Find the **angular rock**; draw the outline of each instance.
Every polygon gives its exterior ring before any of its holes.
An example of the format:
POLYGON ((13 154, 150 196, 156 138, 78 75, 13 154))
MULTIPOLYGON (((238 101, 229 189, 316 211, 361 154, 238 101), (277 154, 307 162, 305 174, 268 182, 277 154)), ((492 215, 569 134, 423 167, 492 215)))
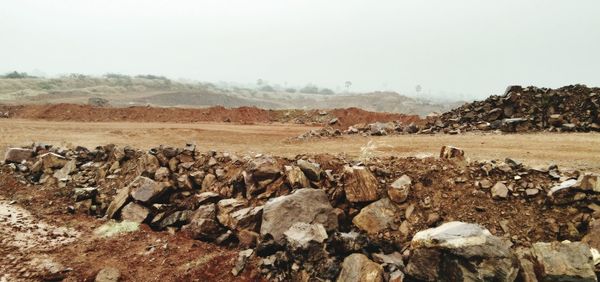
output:
POLYGON ((202 192, 204 193, 196 194, 195 196, 197 200, 197 204, 202 205, 206 204, 207 203, 217 203, 220 199, 221 201, 221 197, 218 193, 214 192, 202 192))
POLYGON ((116 268, 108 267, 109 268, 104 268, 99 271, 96 276, 94 281, 97 282, 116 282, 120 281, 121 275, 120 271, 116 268))
POLYGON ((57 169, 61 168, 67 163, 67 159, 64 157, 60 155, 53 153, 45 153, 39 157, 42 161, 42 165, 44 169, 57 169))
POLYGON ((596 193, 600 193, 600 175, 596 174, 589 173, 585 173, 585 174, 580 175, 577 181, 574 185, 575 188, 586 191, 591 191, 596 193))
POLYGON ((203 179, 201 187, 202 191, 209 191, 210 189, 216 181, 216 176, 212 174, 207 174, 203 179))
POLYGON ((251 207, 243 208, 233 212, 227 214, 221 213, 221 210, 219 210, 218 218, 220 223, 232 230, 239 230, 244 229, 252 231, 259 231, 262 216, 263 208, 261 205, 256 207, 251 207))
POLYGON ((382 231, 388 229, 393 222, 397 214, 400 210, 391 200, 387 198, 382 199, 370 204, 362 209, 361 210, 358 215, 356 215, 352 221, 355 226, 364 231, 370 234, 374 234, 382 231))
POLYGON ((127 202, 129 200, 131 187, 130 186, 126 186, 126 187, 121 188, 117 194, 114 197, 107 209, 106 214, 109 219, 114 218, 116 215, 127 202))
POLYGON ((482 189, 489 189, 493 186, 492 185, 491 181, 487 179, 484 179, 479 182, 479 187, 482 189))
POLYGON ((134 179, 130 185, 131 189, 131 197, 136 200, 145 203, 152 203, 166 191, 168 187, 161 183, 156 182, 148 177, 140 176, 134 179))
POLYGON ((377 200, 379 198, 377 194, 378 185, 378 181, 368 169, 364 167, 355 166, 351 167, 347 165, 344 169, 344 191, 349 202, 368 202, 377 200))
POLYGON ((164 229, 170 226, 179 226, 184 225, 189 223, 192 216, 193 212, 189 210, 186 210, 182 211, 176 211, 163 218, 158 222, 153 224, 160 229, 164 229))
POLYGON ((142 223, 147 219, 149 214, 150 214, 150 210, 147 208, 138 204, 131 202, 129 204, 125 205, 121 211, 121 219, 125 221, 129 221, 138 223, 142 223))
POLYGON ((253 178, 258 181, 269 179, 271 180, 277 178, 280 174, 280 170, 278 166, 269 162, 265 162, 261 164, 260 164, 256 169, 252 171, 253 178))
POLYGON ((248 250, 240 251, 234 267, 231 272, 234 276, 238 276, 243 270, 245 267, 246 263, 250 257, 251 257, 254 252, 254 250, 250 249, 246 249, 248 250))
POLYGON ((327 233, 325 229, 322 224, 311 224, 303 222, 295 222, 284 234, 286 239, 289 245, 292 249, 308 249, 312 243, 322 244, 328 237, 327 233))
POLYGON ((168 181, 170 173, 167 167, 159 167, 156 171, 154 176, 154 180, 159 182, 168 181))
POLYGON ((521 247, 521 248, 516 249, 515 253, 519 259, 520 269, 519 274, 517 280, 525 282, 539 282, 536 276, 533 255, 530 249, 521 247))
POLYGON ((323 190, 307 188, 295 190, 292 194, 271 199, 264 206, 260 231, 261 235, 271 234, 275 240, 279 240, 283 238, 285 232, 293 225, 298 222, 313 224, 320 223, 329 231, 337 229, 338 225, 337 215, 328 200, 327 194, 323 190))
POLYGON ((509 191, 505 184, 504 184, 501 182, 497 182, 491 189, 492 198, 495 199, 505 199, 508 197, 508 193, 509 191))
POLYGON ((216 239, 219 235, 223 233, 223 229, 219 224, 216 217, 217 211, 215 204, 210 204, 199 207, 192 215, 191 214, 190 223, 182 227, 182 231, 192 238, 197 239, 203 240, 207 240, 211 241, 216 239))
POLYGON ((312 181, 318 181, 320 180, 320 176, 322 171, 319 164, 308 161, 301 159, 297 160, 297 164, 305 175, 312 181))
POLYGON ((383 281, 383 268, 379 264, 375 263, 363 254, 355 253, 345 258, 342 264, 342 269, 337 279, 338 282, 379 282, 383 281))
POLYGON ((583 242, 587 244, 592 248, 596 248, 594 249, 600 250, 600 219, 598 219, 593 221, 590 225, 588 229, 588 234, 586 235, 582 238, 582 242, 583 242))
POLYGON ((69 180, 69 176, 76 168, 76 160, 73 159, 66 162, 64 166, 60 169, 55 171, 53 175, 53 177, 57 179, 59 181, 65 181, 69 180))
POLYGON ((450 146, 443 146, 441 149, 439 158, 444 159, 449 159, 464 160, 464 152, 463 150, 456 147, 450 146))
POLYGON ((413 251, 406 269, 408 275, 421 279, 431 281, 441 278, 447 281, 515 281, 519 268, 517 258, 510 248, 510 244, 493 235, 486 229, 478 225, 461 222, 448 222, 437 227, 421 231, 415 234, 411 242, 411 247, 413 251))
POLYGON ((310 183, 309 180, 302 171, 299 167, 293 166, 286 166, 286 178, 288 183, 292 189, 305 188, 310 187, 310 183))
POLYGON ((594 272, 594 267, 592 254, 588 245, 580 242, 564 243, 557 242, 547 243, 540 242, 533 244, 532 251, 536 259, 536 268, 539 272, 537 277, 542 281, 585 281, 596 282, 597 278, 594 272))
POLYGON ((73 197, 75 201, 81 201, 85 200, 90 199, 96 196, 99 190, 95 187, 86 187, 84 188, 75 188, 74 190, 73 197))
POLYGON ((33 150, 29 149, 19 148, 10 148, 6 151, 5 156, 5 162, 8 163, 20 163, 24 161, 30 160, 33 156, 33 150))
POLYGON ((410 192, 410 187, 412 182, 409 176, 403 175, 392 183, 388 190, 388 195, 391 200, 397 203, 402 203, 406 201, 410 192))

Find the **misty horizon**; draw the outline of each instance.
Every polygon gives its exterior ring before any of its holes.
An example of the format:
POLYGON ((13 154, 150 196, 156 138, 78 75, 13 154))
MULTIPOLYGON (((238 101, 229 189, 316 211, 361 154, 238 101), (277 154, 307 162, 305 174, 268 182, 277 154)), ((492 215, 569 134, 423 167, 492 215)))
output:
POLYGON ((414 94, 416 85, 422 85, 422 93, 447 100, 482 99, 493 94, 501 94, 508 85, 516 84, 555 88, 578 83, 594 86, 600 85, 600 78, 594 68, 600 63, 600 52, 596 51, 600 38, 600 19, 594 15, 600 8, 600 1, 579 1, 575 4, 562 1, 506 1, 495 3, 462 0, 458 1, 382 1, 375 5, 356 1, 300 2, 256 1, 249 3, 243 1, 163 2, 120 1, 116 2, 88 1, 24 1, 4 3, 0 15, 3 43, 0 47, 0 73, 19 71, 33 74, 37 71, 49 76, 72 73, 79 73, 98 76, 107 73, 163 75, 172 79, 215 83, 224 82, 252 85, 259 79, 286 87, 300 87, 310 83, 339 92, 345 90, 345 81, 352 81, 351 92, 393 91, 405 95, 414 94))

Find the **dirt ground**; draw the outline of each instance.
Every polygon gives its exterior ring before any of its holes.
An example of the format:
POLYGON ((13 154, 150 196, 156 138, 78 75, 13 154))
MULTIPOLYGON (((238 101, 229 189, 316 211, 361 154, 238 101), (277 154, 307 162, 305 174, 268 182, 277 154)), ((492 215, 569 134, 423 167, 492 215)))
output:
POLYGON ((0 153, 10 146, 27 144, 35 141, 64 146, 79 145, 90 147, 112 143, 119 145, 129 145, 139 148, 149 148, 162 144, 181 146, 188 142, 194 143, 202 150, 212 150, 245 153, 262 153, 290 157, 301 154, 313 154, 322 153, 339 154, 344 153, 351 157, 378 156, 418 156, 437 155, 442 145, 453 145, 464 149, 468 157, 475 160, 504 159, 508 157, 520 160, 531 165, 542 165, 557 164, 563 169, 577 169, 600 172, 600 133, 570 133, 564 134, 548 133, 512 134, 413 135, 374 137, 353 136, 329 139, 302 141, 289 141, 294 137, 316 127, 287 124, 264 124, 244 125, 228 123, 147 123, 125 122, 68 122, 14 119, 1 119, 0 124, 0 153))
POLYGON ((32 193, 31 187, 18 182, 7 172, 0 171, 0 281, 93 281, 96 274, 103 268, 115 268, 120 270, 122 281, 261 281, 258 271, 248 266, 240 276, 235 277, 229 272, 235 263, 238 251, 191 239, 178 234, 172 235, 167 232, 155 232, 145 225, 140 226, 140 231, 104 237, 93 232, 105 222, 81 213, 73 215, 68 212, 69 199, 52 189, 41 188, 32 193))

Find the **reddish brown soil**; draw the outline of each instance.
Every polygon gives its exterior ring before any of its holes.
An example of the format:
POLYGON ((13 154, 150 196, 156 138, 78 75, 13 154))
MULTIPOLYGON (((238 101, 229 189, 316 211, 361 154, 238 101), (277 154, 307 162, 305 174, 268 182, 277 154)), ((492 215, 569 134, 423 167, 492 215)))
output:
POLYGON ((112 267, 120 270, 123 281, 261 281, 260 275, 250 262, 240 276, 234 277, 230 272, 234 265, 239 250, 225 248, 184 237, 179 234, 173 235, 166 232, 156 232, 144 225, 136 232, 105 238, 98 237, 92 234, 93 230, 102 224, 104 220, 99 220, 82 213, 72 214, 67 213, 67 207, 73 203, 56 188, 29 187, 18 182, 7 171, 0 171, 0 200, 10 202, 29 211, 36 219, 57 227, 67 227, 75 229, 81 234, 74 242, 48 250, 32 249, 25 251, 0 242, 0 278, 5 274, 11 279, 22 279, 26 281, 52 281, 64 279, 64 281, 93 281, 97 272, 103 268, 112 267), (39 269, 40 263, 35 262, 37 258, 48 258, 68 270, 57 274, 39 269))
POLYGON ((120 121, 143 122, 176 122, 180 123, 201 122, 221 122, 225 121, 246 124, 253 123, 286 122, 314 124, 320 124, 328 122, 332 117, 338 117, 339 121, 335 126, 339 128, 346 128, 352 124, 380 121, 384 122, 388 121, 419 122, 420 118, 415 115, 409 115, 390 113, 382 113, 365 111, 357 108, 339 109, 330 110, 327 115, 320 115, 318 110, 305 111, 291 110, 268 110, 251 107, 228 108, 222 107, 198 108, 174 108, 142 107, 138 106, 121 108, 117 107, 109 107, 103 108, 77 104, 47 104, 45 105, 0 105, 0 111, 9 112, 11 118, 38 119, 60 121, 107 122, 120 121))

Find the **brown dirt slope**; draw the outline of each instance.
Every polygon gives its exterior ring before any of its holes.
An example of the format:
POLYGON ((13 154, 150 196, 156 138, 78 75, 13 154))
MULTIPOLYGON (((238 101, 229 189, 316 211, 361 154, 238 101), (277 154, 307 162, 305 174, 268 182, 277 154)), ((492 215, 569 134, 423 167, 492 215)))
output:
POLYGON ((59 121, 107 122, 120 121, 145 122, 176 122, 180 123, 201 122, 221 122, 226 121, 240 123, 259 123, 276 122, 318 124, 325 123, 337 116, 339 120, 336 126, 343 127, 358 123, 380 121, 393 121, 410 122, 421 121, 418 116, 401 114, 370 112, 355 108, 329 110, 325 115, 316 110, 307 111, 295 110, 267 110, 251 107, 227 108, 220 106, 205 108, 177 108, 143 107, 139 106, 131 107, 93 107, 88 105, 70 104, 48 104, 46 105, 0 105, 0 112, 9 112, 11 118, 36 119, 59 121))

